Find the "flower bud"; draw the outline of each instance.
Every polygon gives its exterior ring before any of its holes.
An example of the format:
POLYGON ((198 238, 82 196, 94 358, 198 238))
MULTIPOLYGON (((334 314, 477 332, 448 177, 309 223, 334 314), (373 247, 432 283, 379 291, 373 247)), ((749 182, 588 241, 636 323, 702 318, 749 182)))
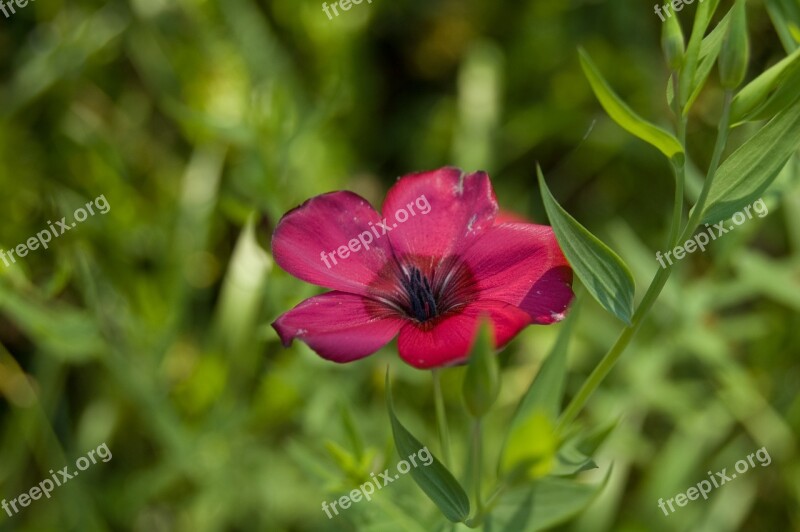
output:
POLYGON ((747 33, 746 0, 737 0, 732 10, 730 24, 722 46, 719 58, 719 70, 721 86, 726 89, 733 89, 739 86, 744 79, 749 61, 749 46, 747 33))
POLYGON ((670 69, 677 72, 682 66, 685 52, 685 42, 683 33, 678 18, 674 12, 672 17, 668 17, 662 28, 661 45, 667 63, 670 69))
POLYGON ((473 417, 479 418, 486 414, 494 403, 498 396, 500 387, 499 370, 494 348, 493 333, 490 322, 486 320, 480 320, 478 328, 477 336, 471 352, 463 384, 463 395, 467 409, 473 417))

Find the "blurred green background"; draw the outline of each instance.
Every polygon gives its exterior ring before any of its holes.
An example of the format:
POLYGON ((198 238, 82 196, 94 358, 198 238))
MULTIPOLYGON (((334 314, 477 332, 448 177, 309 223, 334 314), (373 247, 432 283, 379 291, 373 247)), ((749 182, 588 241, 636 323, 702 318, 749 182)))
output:
MULTIPOLYGON (((0 23, 0 249, 10 249, 101 194, 112 207, 10 266, 0 265, 0 497, 10 500, 105 441, 114 456, 11 517, 0 511, 0 531, 406 530, 409 518, 431 523, 437 511, 408 477, 330 521, 319 506, 358 486, 357 477, 396 464, 384 401, 383 374, 392 367, 396 407, 404 420, 437 454, 429 374, 403 366, 391 345, 375 356, 343 367, 323 361, 301 343, 284 350, 268 323, 317 290, 279 270, 268 253, 271 231, 280 216, 309 197, 332 190, 351 189, 378 204, 397 175, 451 164, 490 171, 502 208, 545 222, 533 171, 540 161, 555 196, 574 216, 618 251, 632 267, 640 290, 658 268, 654 255, 666 239, 672 192, 671 171, 656 150, 629 136, 603 114, 578 66, 576 47, 585 47, 620 94, 645 117, 669 127, 665 90, 668 74, 659 49, 660 21, 647 1, 372 1, 329 20, 317 0, 110 0, 37 0, 0 23)), ((749 222, 680 265, 638 337, 585 412, 589 426, 621 420, 587 479, 598 478, 615 464, 609 487, 586 511, 561 530, 800 530, 800 397, 800 165, 795 160, 765 196, 770 216, 749 222), (671 497, 765 445, 773 461, 665 518, 656 501, 671 497)), ((487 420, 490 458, 500 445, 507 420, 562 326, 527 328, 502 355, 504 385, 498 411, 487 420)), ((574 392, 622 327, 587 300, 570 354, 569 394, 574 392)), ((800 25, 800 2, 749 2, 753 77, 797 45, 774 28, 769 12, 779 10, 800 25)), ((688 133, 689 154, 700 170, 707 166, 722 96, 714 75, 694 109, 688 133)), ((467 447, 466 417, 460 402, 460 368, 444 372, 456 457, 463 460, 467 447)), ((755 130, 745 125, 732 136, 733 147, 755 130)), ((687 34, 694 5, 681 13, 687 34)), ((690 177, 689 196, 698 192, 696 175, 690 177)))

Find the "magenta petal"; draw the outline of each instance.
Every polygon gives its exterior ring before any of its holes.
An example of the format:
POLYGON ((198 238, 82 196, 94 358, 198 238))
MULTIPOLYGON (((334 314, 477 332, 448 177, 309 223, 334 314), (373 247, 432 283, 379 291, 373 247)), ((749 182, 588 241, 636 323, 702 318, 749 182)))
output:
POLYGON ((273 235, 272 248, 275 261, 285 270, 296 277, 317 285, 350 293, 363 294, 367 292, 366 287, 392 256, 391 246, 387 237, 379 238, 380 232, 375 225, 380 221, 379 215, 366 200, 351 192, 336 192, 314 197, 282 217, 273 235))
POLYGON ((304 342, 323 358, 341 363, 353 361, 372 354, 391 341, 401 328, 403 321, 366 299, 359 296, 340 292, 330 292, 304 300, 293 309, 280 316, 272 325, 279 335, 284 345, 288 347, 295 338, 304 342))
POLYGON ((398 346, 400 356, 410 365, 422 369, 444 366, 462 362, 467 358, 477 331, 479 316, 488 316, 493 326, 496 347, 502 347, 531 322, 530 315, 514 306, 500 302, 483 300, 469 304, 461 312, 447 316, 433 323, 420 324, 413 322, 407 322, 400 331, 398 346))
POLYGON ((480 299, 498 300, 519 307, 531 315, 535 323, 548 324, 561 320, 574 295, 571 288, 572 272, 562 252, 550 227, 530 224, 508 223, 491 228, 463 254, 462 258, 471 269, 476 280, 480 299))
POLYGON ((382 213, 390 229, 389 237, 396 256, 400 258, 406 255, 433 258, 446 257, 470 242, 491 226, 498 208, 495 196, 488 176, 482 172, 465 175, 459 169, 449 167, 438 170, 404 176, 389 190, 382 208, 382 213))

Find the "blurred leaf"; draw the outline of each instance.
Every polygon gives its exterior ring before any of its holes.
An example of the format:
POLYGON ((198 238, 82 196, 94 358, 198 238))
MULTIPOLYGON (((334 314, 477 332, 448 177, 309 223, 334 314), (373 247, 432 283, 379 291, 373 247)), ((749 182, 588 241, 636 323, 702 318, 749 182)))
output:
POLYGON ((545 208, 558 241, 565 255, 575 272, 592 296, 607 310, 629 325, 633 312, 633 302, 635 289, 633 277, 626 265, 618 255, 581 225, 556 202, 546 185, 541 169, 537 167, 538 177, 545 208))
POLYGON ((596 96, 603 107, 612 119, 625 130, 657 148, 669 158, 684 153, 681 144, 672 134, 648 122, 638 115, 624 102, 617 96, 605 80, 584 49, 579 48, 581 66, 596 96))
POLYGON ((571 476, 581 472, 598 468, 597 464, 590 457, 579 450, 572 444, 565 444, 558 452, 556 456, 556 463, 551 473, 553 476, 571 476))
POLYGON ((104 343, 96 324, 92 317, 84 311, 72 308, 64 304, 39 302, 36 297, 31 294, 25 299, 14 293, 5 283, 0 283, 0 312, 5 314, 40 348, 49 354, 63 360, 75 362, 84 362, 99 356, 102 351, 104 343))
POLYGON ((364 443, 360 433, 349 408, 346 404, 342 404, 340 409, 343 427, 347 435, 354 454, 357 460, 361 460, 364 454, 364 443))
POLYGON ((588 485, 569 479, 549 477, 540 479, 534 482, 531 488, 516 490, 503 498, 492 515, 492 525, 496 525, 499 530, 510 532, 526 531, 531 532, 548 529, 571 518, 587 507, 606 486, 611 474, 611 469, 598 485, 588 485))
MULTIPOLYGON (((459 483, 446 467, 431 453, 432 461, 430 465, 423 467, 415 467, 410 470, 410 474, 416 483, 437 506, 446 518, 453 522, 462 522, 469 517, 470 509, 469 498, 459 483)), ((396 448, 399 456, 404 458, 416 453, 425 447, 402 424, 396 416, 394 410, 389 373, 387 368, 386 379, 386 399, 396 448)))
POLYGON ((500 462, 500 473, 509 479, 512 484, 525 479, 542 477, 550 473, 554 467, 558 443, 554 420, 541 409, 534 409, 531 413, 512 426, 500 462))
POLYGON ((781 113, 768 123, 723 162, 718 170, 709 192, 701 223, 717 222, 726 219, 754 201, 761 195, 777 176, 800 145, 800 98, 796 98, 792 106, 781 113))
POLYGON ((567 318, 564 322, 554 345, 521 401, 513 418, 506 437, 501 454, 501 465, 506 470, 511 470, 518 462, 534 458, 533 453, 529 448, 532 441, 549 440, 543 447, 549 448, 557 445, 552 434, 552 428, 560 412, 567 374, 567 350, 577 316, 578 305, 574 304, 567 318), (543 415, 550 421, 546 429, 551 434, 536 434, 539 425, 545 425, 533 419, 543 415))

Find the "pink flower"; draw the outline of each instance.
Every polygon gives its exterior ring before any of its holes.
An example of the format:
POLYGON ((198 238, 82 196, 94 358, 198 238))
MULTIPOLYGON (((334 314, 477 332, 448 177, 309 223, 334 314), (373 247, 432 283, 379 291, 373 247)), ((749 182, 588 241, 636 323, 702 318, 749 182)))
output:
POLYGON ((487 173, 479 172, 467 175, 451 167, 402 177, 388 192, 380 215, 366 200, 351 192, 335 192, 314 197, 285 215, 278 224, 272 239, 273 257, 283 269, 302 280, 334 290, 303 301, 272 324, 286 347, 297 337, 324 358, 343 364, 371 355, 398 335, 399 356, 416 368, 431 368, 463 362, 467 358, 481 315, 491 319, 497 347, 502 347, 529 324, 549 324, 561 320, 572 298, 572 272, 550 227, 516 222, 495 223, 499 208, 487 173))

